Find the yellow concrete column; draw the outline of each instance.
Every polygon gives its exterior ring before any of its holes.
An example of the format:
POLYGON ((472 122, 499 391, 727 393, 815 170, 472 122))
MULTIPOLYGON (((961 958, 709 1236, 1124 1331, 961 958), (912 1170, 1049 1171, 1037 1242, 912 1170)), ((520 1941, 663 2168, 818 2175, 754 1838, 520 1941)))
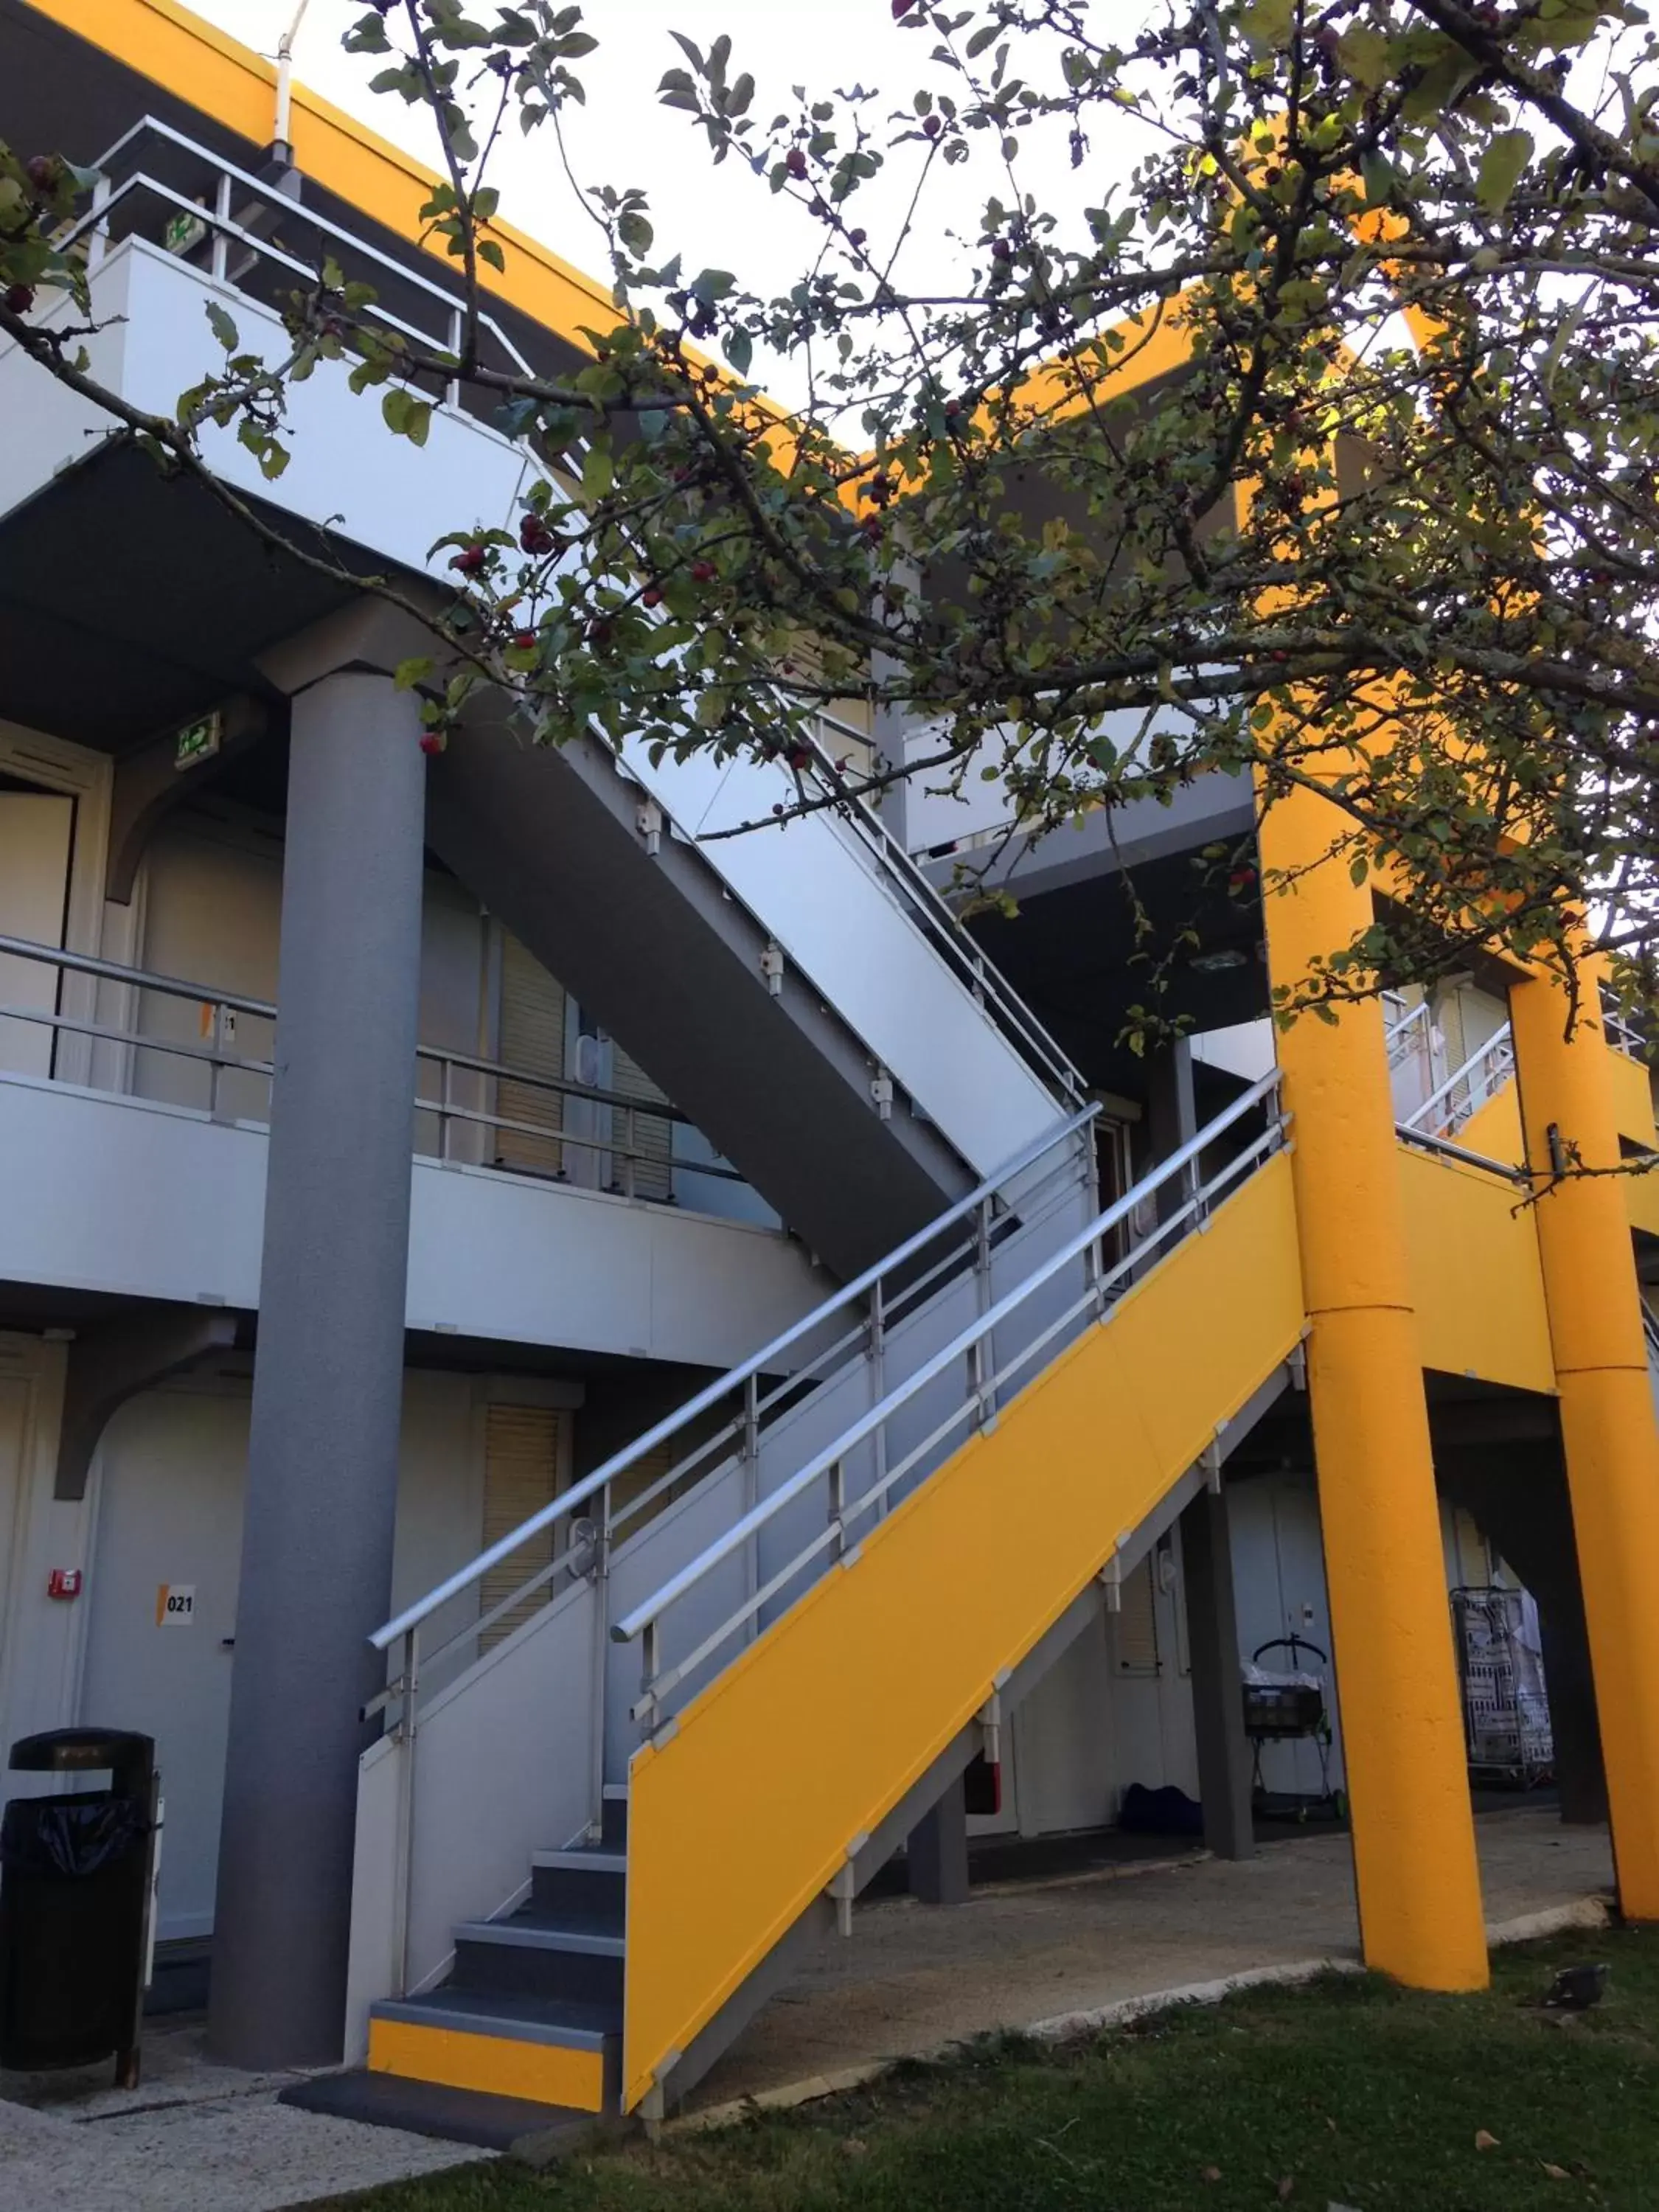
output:
MULTIPOLYGON (((1279 1035, 1307 1310, 1309 1382, 1364 1950, 1367 1964, 1415 1987, 1453 1990, 1482 1987, 1489 1972, 1417 1322, 1412 1302, 1382 1008, 1373 999, 1343 1009, 1334 1024, 1306 1013, 1279 1035)), ((1275 986, 1298 986, 1316 958, 1347 945, 1371 920, 1370 885, 1353 883, 1342 814, 1319 793, 1301 789, 1268 809, 1261 831, 1270 975, 1275 986)))
MULTIPOLYGON (((1659 1556, 1659 1453, 1628 1216, 1617 1178, 1565 1180, 1539 1200, 1535 1218, 1549 1316, 1568 1478, 1593 1666, 1621 1905, 1632 1918, 1659 1921, 1659 1601, 1654 1579, 1659 1556)), ((1580 1005, 1571 1037, 1569 992, 1560 978, 1544 975, 1511 987, 1511 1011, 1528 1163, 1537 1176, 1552 1171, 1552 1129, 1559 1157, 1592 1168, 1613 1166, 1620 1156, 1595 965, 1583 963, 1580 1005)))

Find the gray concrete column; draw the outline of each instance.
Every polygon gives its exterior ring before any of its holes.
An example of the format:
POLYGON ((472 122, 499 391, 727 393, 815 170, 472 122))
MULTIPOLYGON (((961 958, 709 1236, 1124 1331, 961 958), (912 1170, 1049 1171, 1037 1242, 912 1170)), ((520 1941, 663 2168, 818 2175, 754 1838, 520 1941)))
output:
POLYGON ((1576 1574, 1562 1577, 1547 1598, 1535 1590, 1561 1820, 1567 1824, 1601 1826, 1608 1820, 1608 1802, 1594 1682, 1582 1595, 1576 1574))
POLYGON ((1244 1728, 1233 1575, 1226 1495, 1206 1489, 1182 1511, 1181 1527, 1191 1686, 1205 1843, 1218 1857, 1246 1859, 1255 1854, 1251 1791, 1252 1761, 1244 1728))
POLYGON ((361 666, 325 675, 295 696, 282 907, 279 990, 260 1303, 212 1969, 210 2040, 217 2057, 259 2068, 337 2063, 342 2053, 358 1758, 367 1738, 358 1709, 385 1678, 366 1640, 389 1610, 398 1460, 419 979, 425 764, 419 745, 418 701, 361 666))
POLYGON ((906 1844, 909 1893, 923 1902, 944 1906, 966 1903, 969 1889, 964 1778, 959 1775, 909 1836, 906 1844))

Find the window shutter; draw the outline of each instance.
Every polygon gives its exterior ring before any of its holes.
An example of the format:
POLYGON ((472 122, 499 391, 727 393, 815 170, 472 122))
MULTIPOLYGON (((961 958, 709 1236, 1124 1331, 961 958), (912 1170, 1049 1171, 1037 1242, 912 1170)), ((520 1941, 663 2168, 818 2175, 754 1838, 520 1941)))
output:
MULTIPOLYGON (((483 1547, 487 1548, 506 1536, 556 1497, 558 1481, 561 1415, 556 1409, 494 1404, 486 1412, 483 1547)), ((552 1558, 554 1531, 550 1528, 520 1547, 482 1577, 480 1607, 482 1614, 508 1598, 520 1585, 552 1558)), ((479 1636, 481 1654, 502 1640, 550 1598, 551 1583, 545 1584, 479 1636)))
MULTIPOLYGON (((566 996, 562 987, 512 934, 503 932, 501 988, 500 1054, 503 1064, 531 1074, 562 1079, 565 1073, 566 996)), ((560 1093, 502 1077, 497 1084, 497 1114, 527 1128, 497 1130, 496 1161, 502 1165, 552 1176, 562 1171, 563 1147, 551 1137, 526 1133, 541 1130, 556 1132, 562 1127, 562 1099, 560 1093)))
MULTIPOLYGON (((625 1146, 634 1153, 632 1188, 635 1196, 665 1201, 672 1193, 672 1125, 667 1119, 636 1110, 630 1115, 620 1109, 612 1109, 612 1144, 625 1146)), ((612 1073, 609 1088, 627 1098, 662 1104, 668 1103, 665 1095, 619 1044, 613 1042, 612 1073)), ((613 1161, 612 1179, 623 1191, 629 1188, 625 1162, 619 1158, 613 1161)))

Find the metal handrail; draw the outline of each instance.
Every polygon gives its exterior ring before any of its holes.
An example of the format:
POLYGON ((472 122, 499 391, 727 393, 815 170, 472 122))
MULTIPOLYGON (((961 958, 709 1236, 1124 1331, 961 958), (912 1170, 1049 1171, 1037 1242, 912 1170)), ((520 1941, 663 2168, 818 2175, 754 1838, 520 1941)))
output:
POLYGON ((881 1279, 929 1249, 945 1232, 1091 1123, 1100 1110, 1092 1103, 1030 1146, 877 1262, 693 1397, 379 1629, 368 1639, 374 1648, 383 1651, 414 1631, 442 1606, 473 1586, 483 1576, 596 1495, 638 1462, 763 1372, 775 1370, 789 1350, 869 1292, 881 1279))
POLYGON ((1460 1146, 1448 1139, 1415 1127, 1403 1121, 1395 1123, 1397 1138, 1413 1146, 1524 1186, 1529 1185, 1532 1178, 1526 1168, 1512 1164, 1507 1164, 1460 1146))
MULTIPOLYGON (((446 1095, 452 1068, 498 1083, 512 1083, 597 1105, 629 1116, 626 1138, 589 1136, 459 1104, 447 1095, 434 1099, 423 1095, 416 1073, 416 1111, 436 1115, 440 1122, 440 1158, 448 1158, 448 1124, 457 1120, 622 1160, 630 1174, 635 1164, 661 1166, 660 1158, 632 1143, 639 1117, 695 1127, 690 1117, 668 1102, 643 1099, 436 1046, 416 1044, 416 1061, 440 1066, 446 1095)), ((275 1022, 279 1008, 268 1000, 0 933, 0 954, 211 1008, 216 1036, 222 1036, 226 1012, 275 1022)), ((0 1004, 0 1019, 15 1020, 119 1047, 205 1064, 210 1071, 209 1112, 216 1114, 218 1076, 227 1071, 269 1079, 273 1072, 271 1060, 231 1052, 222 1043, 195 1043, 28 1006, 0 1004)), ((668 1164, 675 1174, 744 1182, 740 1170, 714 1163, 673 1160, 668 1164)))
MULTIPOLYGON (((876 811, 861 799, 849 811, 873 859, 899 890, 927 936, 966 971, 974 994, 1070 1101, 1078 1103, 1086 1094, 1082 1078, 1061 1048, 1014 993, 876 811)), ((209 209, 142 171, 135 171, 66 229, 58 243, 66 251, 82 236, 106 228, 111 210, 131 192, 144 190, 190 214, 222 237, 234 238, 251 252, 307 280, 316 275, 303 262, 233 221, 227 206, 209 209)), ((283 200, 283 211, 359 253, 443 305, 452 319, 447 343, 453 351, 461 303, 443 288, 296 201, 283 200)), ((264 200, 280 198, 268 184, 154 118, 146 118, 118 139, 97 166, 105 170, 131 143, 149 132, 185 150, 264 200)), ((526 374, 531 365, 487 313, 479 319, 526 374)), ((377 302, 373 310, 378 319, 428 343, 435 342, 377 302)), ((820 769, 834 773, 827 753, 815 737, 811 745, 820 769)), ((230 283, 222 268, 214 268, 215 281, 230 283)))
MULTIPOLYGON (((1506 1021, 1404 1120, 1404 1126, 1416 1131, 1462 1084, 1470 1081, 1477 1070, 1490 1060, 1495 1069, 1507 1054, 1510 1069, 1495 1076, 1478 1104, 1471 1103, 1471 1113, 1493 1096, 1513 1070, 1514 1051, 1511 1024, 1506 1021)), ((1448 1121, 1448 1129, 1456 1124, 1448 1121)))
MULTIPOLYGON (((714 1540, 704 1550, 611 1628, 612 1639, 626 1644, 654 1629, 662 1614, 823 1476, 830 1474, 860 1443, 884 1427, 893 1413, 980 1346, 1032 1295, 1085 1254, 1098 1254, 1103 1241, 1177 1178, 1194 1168, 1202 1152, 1279 1091, 1279 1073, 1276 1068, 1241 1095, 1233 1103, 956 1335, 789 1479, 714 1540)), ((1098 1283, 1125 1272, 1142 1258, 1146 1246, 1165 1240, 1172 1229, 1201 1208, 1205 1194, 1195 1190, 1182 1208, 1152 1228, 1138 1249, 1096 1279, 1098 1283)), ((772 1580, 774 1589, 799 1571, 805 1560, 836 1538, 832 1529, 772 1580)), ((655 1654, 647 1650, 647 1705, 656 1675, 655 1654)), ((844 1510, 838 1502, 836 1519, 869 1503, 872 1492, 844 1510)), ((879 1488, 886 1489, 906 1469, 889 1468, 879 1488)), ((681 1674, 708 1650, 707 1644, 677 1671, 681 1674)), ((1025 1346, 1014 1365, 1028 1364, 1034 1347, 1025 1346)), ((973 1409, 966 1405, 952 1415, 953 1427, 973 1409)), ((1275 1140, 1285 1126, 1283 1115, 1273 1117, 1275 1140)), ((1047 1329, 1038 1341, 1046 1342, 1064 1322, 1047 1329)), ((756 1594, 741 1618, 762 1601, 763 1594, 756 1594)), ((735 1621, 716 1634, 723 1638, 735 1621)), ((1093 1285, 1084 1304, 1097 1294, 1093 1285)))
POLYGON ((1649 1040, 1620 1011, 1610 990, 1603 986, 1601 996, 1601 1010, 1603 1024, 1610 1046, 1625 1056, 1636 1059, 1646 1058, 1649 1040))
POLYGON ((1398 994, 1385 991, 1382 995, 1384 1013, 1389 1064, 1391 1069, 1401 1064, 1407 1052, 1415 1048, 1415 1041, 1411 1033, 1419 1023, 1428 1025, 1431 1014, 1430 1002, 1425 999, 1404 1007, 1398 994))
MULTIPOLYGON (((118 155, 136 141, 150 135, 177 146, 263 202, 281 201, 283 212, 373 262, 390 274, 441 304, 450 318, 465 314, 465 302, 418 268, 409 266, 356 234, 278 191, 269 178, 262 179, 154 116, 146 116, 128 129, 93 165, 104 179, 118 155)), ((81 238, 106 226, 111 209, 134 189, 146 189, 189 211, 206 227, 234 237, 253 252, 306 278, 315 279, 317 270, 237 224, 224 212, 185 198, 174 188, 136 169, 121 184, 99 196, 87 213, 68 226, 55 242, 65 252, 81 238)), ((477 318, 524 375, 533 374, 532 365, 492 315, 483 310, 477 318)), ((376 302, 374 308, 376 317, 428 344, 434 343, 430 333, 405 324, 376 302)))
MULTIPOLYGON (((1006 1030, 1011 1029, 1070 1101, 1081 1100, 1086 1089, 1080 1072, 974 940, 948 903, 872 805, 860 796, 851 800, 848 812, 878 865, 908 900, 926 934, 966 970, 972 990, 1006 1030)), ((843 780, 823 744, 814 735, 809 744, 817 766, 834 786, 843 780)), ((869 744, 868 734, 821 712, 818 722, 869 744)))

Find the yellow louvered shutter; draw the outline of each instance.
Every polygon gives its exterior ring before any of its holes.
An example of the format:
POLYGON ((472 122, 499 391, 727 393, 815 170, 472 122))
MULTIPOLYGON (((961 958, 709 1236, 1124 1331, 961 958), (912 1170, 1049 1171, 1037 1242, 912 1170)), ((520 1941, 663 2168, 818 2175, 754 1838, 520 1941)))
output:
MULTIPOLYGON (((493 1404, 486 1411, 483 1546, 485 1549, 508 1534, 556 1496, 558 1484, 562 1415, 553 1408, 493 1404)), ((480 1613, 507 1600, 520 1585, 552 1558, 553 1531, 549 1529, 521 1547, 482 1577, 480 1613)), ((488 1650, 509 1634, 550 1595, 551 1583, 544 1585, 479 1637, 479 1651, 488 1650)))
MULTIPOLYGON (((503 933, 501 986, 500 1055, 502 1064, 529 1074, 562 1079, 565 1073, 566 1000, 563 988, 511 933, 503 933)), ((497 1113, 504 1119, 538 1131, 558 1132, 562 1127, 562 1100, 560 1093, 504 1078, 497 1083, 497 1113)), ((501 1165, 556 1175, 563 1169, 563 1146, 553 1139, 516 1129, 497 1130, 496 1158, 501 1165)))
MULTIPOLYGON (((634 1158, 632 1189, 636 1196, 665 1201, 672 1188, 672 1124, 666 1118, 642 1112, 612 1109, 611 1144, 641 1156, 634 1158)), ((650 1103, 667 1104, 666 1096, 620 1045, 613 1043, 612 1069, 610 1089, 626 1097, 650 1103)), ((629 1188, 626 1163, 619 1155, 613 1159, 612 1179, 624 1192, 629 1188)))
POLYGON ((1117 1672, 1139 1674, 1156 1674, 1160 1668, 1152 1559, 1149 1557, 1139 1564, 1121 1585, 1121 1609, 1113 1620, 1114 1647, 1117 1672))

